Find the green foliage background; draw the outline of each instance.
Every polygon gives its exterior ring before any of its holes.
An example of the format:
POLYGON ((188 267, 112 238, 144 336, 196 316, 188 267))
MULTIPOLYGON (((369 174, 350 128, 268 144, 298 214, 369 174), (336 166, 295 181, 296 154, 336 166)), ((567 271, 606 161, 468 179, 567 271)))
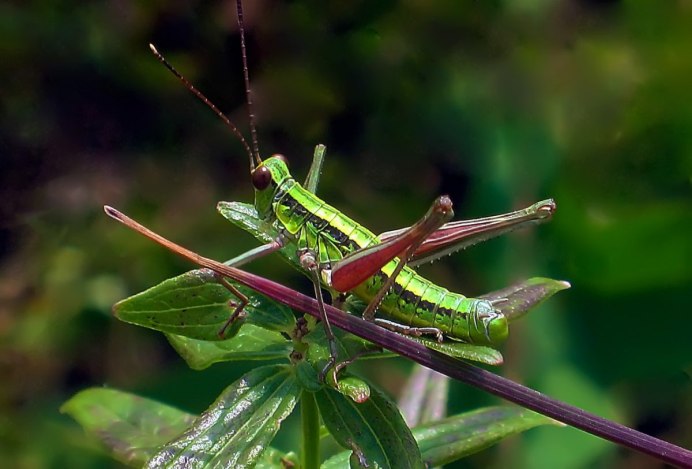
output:
MULTIPOLYGON (((692 280, 692 86, 692 5, 687 1, 404 1, 246 1, 250 65, 262 153, 284 152, 298 178, 305 176, 315 143, 329 147, 320 195, 377 232, 411 224, 440 192, 452 195, 459 219, 509 211, 554 196, 559 206, 553 222, 462 252, 424 270, 442 285, 470 294, 479 294, 537 274, 567 280, 574 286, 513 327, 501 373, 553 396, 686 447, 692 446, 692 364, 690 295, 692 280)), ((192 267, 104 217, 101 205, 112 204, 173 239, 216 259, 227 259, 255 245, 250 236, 238 232, 214 212, 216 200, 252 200, 245 153, 232 135, 151 56, 146 43, 153 42, 184 74, 247 130, 237 30, 233 2, 33 2, 3 3, 0 10, 0 467, 103 467, 108 461, 75 423, 56 412, 61 402, 83 387, 102 384, 134 391, 197 413, 206 407, 223 387, 253 365, 217 365, 204 372, 190 372, 158 334, 118 323, 109 316, 112 303, 192 267)), ((537 429, 464 461, 459 467, 656 467, 652 461, 571 429, 537 429)), ((395 394, 410 366, 401 360, 360 368, 395 394)), ((252 271, 300 288, 306 281, 275 257, 252 264, 252 271)), ((465 386, 454 385, 450 408, 454 412, 497 401, 465 386)), ((290 434, 277 443, 280 448, 296 448, 290 434)))

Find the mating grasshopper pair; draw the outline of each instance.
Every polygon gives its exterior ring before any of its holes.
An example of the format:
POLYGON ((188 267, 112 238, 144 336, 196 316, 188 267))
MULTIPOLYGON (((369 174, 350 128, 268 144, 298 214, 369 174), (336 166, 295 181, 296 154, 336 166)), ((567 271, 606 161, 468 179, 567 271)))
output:
POLYGON ((240 317, 249 299, 222 278, 230 276, 226 266, 237 267, 278 250, 312 281, 329 345, 330 359, 322 371, 322 376, 337 362, 337 348, 325 309, 322 288, 327 289, 340 304, 348 293, 367 303, 361 317, 395 331, 412 336, 433 335, 440 341, 445 337, 474 344, 496 346, 508 336, 508 319, 496 307, 497 302, 467 297, 438 286, 418 274, 412 267, 532 222, 540 222, 550 218, 556 206, 551 199, 539 202, 523 210, 497 216, 467 221, 448 222, 453 216, 452 201, 444 195, 436 199, 428 212, 419 222, 408 228, 376 235, 322 200, 316 195, 325 149, 321 144, 316 149, 312 165, 304 184, 300 184, 290 175, 285 157, 278 155, 262 160, 259 153, 254 122, 245 49, 241 3, 237 1, 244 74, 252 135, 252 150, 238 130, 210 101, 171 66, 152 45, 152 51, 191 91, 214 111, 237 135, 248 153, 251 178, 255 193, 254 209, 242 204, 221 202, 218 207, 228 219, 244 229, 263 223, 266 229, 252 232, 266 244, 238 256, 224 265, 192 253, 159 236, 110 207, 105 208, 107 214, 193 261, 216 272, 222 283, 238 300, 228 321, 218 334, 223 338, 228 327, 240 317))

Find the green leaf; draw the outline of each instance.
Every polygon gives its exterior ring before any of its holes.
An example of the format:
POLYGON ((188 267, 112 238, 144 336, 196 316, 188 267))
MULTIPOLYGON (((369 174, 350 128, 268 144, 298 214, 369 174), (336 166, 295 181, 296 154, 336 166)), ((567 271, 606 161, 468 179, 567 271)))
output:
POLYGON ((222 341, 205 341, 172 334, 165 334, 173 347, 192 369, 199 370, 204 369, 217 362, 244 360, 269 360, 289 357, 292 348, 291 343, 279 333, 248 324, 245 324, 235 337, 222 341))
POLYGON ((286 365, 274 365, 258 368, 248 373, 223 391, 217 399, 182 435, 165 445, 148 463, 150 468, 173 467, 199 468, 206 467, 228 467, 239 468, 252 467, 259 459, 275 435, 284 419, 291 413, 296 403, 300 391, 290 366, 286 365))
MULTIPOLYGON (((122 321, 165 332, 200 340, 215 341, 224 340, 217 335, 234 310, 228 303, 237 300, 218 280, 208 268, 191 271, 163 282, 143 292, 117 303, 113 309, 115 316, 122 321)), ((295 318, 290 309, 264 297, 253 290, 235 283, 228 281, 248 297, 249 303, 244 309, 248 315, 247 322, 275 331, 291 331, 295 326, 295 318)))
POLYGON ((312 364, 305 360, 301 360, 295 364, 296 379, 302 388, 309 392, 314 392, 318 391, 324 387, 324 383, 319 378, 319 372, 312 364))
POLYGON ((500 351, 487 346, 483 346, 456 341, 450 339, 440 342, 422 337, 416 337, 406 336, 413 340, 419 342, 429 348, 443 353, 450 356, 490 365, 501 365, 503 362, 503 357, 500 351))
POLYGON ((156 453, 158 447, 180 434, 193 423, 195 416, 158 402, 117 390, 104 388, 91 388, 80 392, 64 403, 60 410, 74 418, 87 432, 95 435, 107 446, 114 457, 127 464, 140 467, 156 453))
MULTIPOLYGON (((412 431, 413 435, 418 443, 426 467, 438 466, 452 462, 478 452, 499 442, 504 438, 541 425, 554 425, 563 426, 559 422, 526 409, 516 407, 498 406, 483 408, 461 414, 433 423, 416 427, 412 431)), ((332 457, 322 465, 323 469, 340 469, 345 467, 349 459, 350 451, 345 451, 332 457)))
POLYGON ((428 467, 443 465, 475 453, 493 445, 506 437, 540 425, 563 425, 558 422, 529 410, 518 407, 498 406, 479 409, 452 417, 433 423, 420 426, 413 429, 413 434, 418 442, 424 461, 428 467))
POLYGON ((507 317, 511 321, 518 319, 547 299, 562 290, 570 288, 570 284, 565 281, 560 281, 552 279, 540 277, 535 277, 507 287, 481 296, 480 298, 495 301, 495 307, 507 317))
MULTIPOLYGON (((324 423, 338 443, 349 449, 351 467, 424 468, 420 453, 411 433, 394 403, 379 390, 372 388, 370 398, 360 405, 328 387, 314 394, 324 423)), ((344 467, 343 460, 339 466, 330 466, 331 457, 322 467, 344 467)))

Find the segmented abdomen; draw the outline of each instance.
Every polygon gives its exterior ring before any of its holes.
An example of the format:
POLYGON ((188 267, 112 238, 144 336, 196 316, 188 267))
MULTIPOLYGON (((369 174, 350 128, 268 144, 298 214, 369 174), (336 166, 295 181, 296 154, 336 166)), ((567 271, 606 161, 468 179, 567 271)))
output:
MULTIPOLYGON (((469 342, 474 342, 470 334, 477 304, 483 300, 468 298, 439 286, 417 274, 413 269, 405 267, 397 277, 391 289, 385 296, 380 306, 380 311, 386 312, 388 317, 403 325, 414 327, 434 327, 442 331, 445 336, 456 338, 469 342)), ((363 299, 366 295, 368 300, 373 297, 396 266, 396 262, 389 262, 381 271, 356 288, 353 292, 363 299)))

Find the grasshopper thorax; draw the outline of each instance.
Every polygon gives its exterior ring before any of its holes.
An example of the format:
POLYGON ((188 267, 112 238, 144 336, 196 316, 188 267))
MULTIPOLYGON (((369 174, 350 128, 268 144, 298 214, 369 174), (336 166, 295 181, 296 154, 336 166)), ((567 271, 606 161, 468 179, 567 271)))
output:
POLYGON ((287 160, 283 155, 275 154, 263 161, 251 171, 251 178, 253 186, 255 190, 255 207, 260 217, 265 218, 271 215, 272 206, 272 202, 277 191, 286 180, 292 179, 288 167, 287 160))

